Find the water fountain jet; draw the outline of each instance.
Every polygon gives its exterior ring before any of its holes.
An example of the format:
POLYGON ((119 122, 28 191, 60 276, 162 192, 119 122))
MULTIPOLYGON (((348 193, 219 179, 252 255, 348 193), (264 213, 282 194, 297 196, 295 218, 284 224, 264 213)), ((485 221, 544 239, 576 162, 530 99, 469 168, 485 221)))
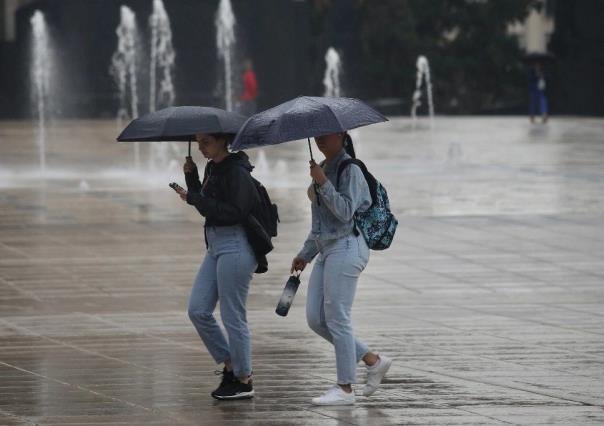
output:
MULTIPOLYGON (((120 23, 116 29, 118 40, 117 48, 112 57, 110 72, 114 79, 119 91, 119 107, 117 117, 117 127, 121 129, 124 121, 133 119, 138 117, 137 67, 137 52, 138 31, 135 14, 131 9, 126 6, 121 6, 120 13, 121 18, 120 23)), ((134 160, 136 169, 140 169, 140 151, 139 144, 134 141, 134 160)))
POLYGON ((32 40, 32 56, 31 79, 36 112, 38 120, 37 141, 39 152, 40 173, 43 177, 46 173, 46 128, 50 80, 50 74, 53 65, 47 24, 43 13, 38 10, 36 10, 30 20, 33 35, 32 40))
POLYGON ((323 81, 324 89, 324 96, 331 97, 337 97, 341 96, 340 76, 342 68, 341 58, 337 51, 331 46, 327 51, 325 56, 326 68, 323 81))
POLYGON ((233 86, 232 81, 233 75, 232 65, 236 39, 235 34, 235 18, 230 0, 221 0, 215 17, 216 35, 216 40, 219 58, 223 61, 224 66, 225 102, 225 109, 232 112, 233 106, 233 86))
POLYGON ((159 107, 168 107, 173 105, 175 98, 175 91, 172 78, 175 61, 175 53, 172 41, 172 32, 169 19, 162 0, 153 0, 153 12, 149 19, 149 24, 151 31, 150 66, 150 86, 149 111, 153 112, 159 107), (161 76, 161 80, 158 88, 157 79, 157 74, 158 70, 161 76))
POLYGON ((412 100, 411 116, 413 121, 413 127, 415 128, 417 121, 417 108, 421 105, 422 87, 424 81, 425 81, 431 129, 433 127, 434 115, 434 110, 432 92, 432 88, 429 64, 427 58, 424 56, 419 56, 416 63, 417 72, 416 73, 416 88, 413 95, 412 100))
MULTIPOLYGON (((175 52, 172 41, 172 32, 169 18, 162 0, 153 0, 153 11, 149 19, 150 32, 151 36, 150 43, 150 73, 149 111, 153 112, 160 108, 172 106, 175 99, 175 91, 173 81, 173 74, 175 62, 175 52), (158 72, 161 79, 158 85, 157 78, 158 72)), ((149 169, 154 170, 160 168, 164 169, 169 167, 169 159, 170 153, 182 158, 182 154, 179 144, 175 143, 164 142, 149 144, 149 169)))

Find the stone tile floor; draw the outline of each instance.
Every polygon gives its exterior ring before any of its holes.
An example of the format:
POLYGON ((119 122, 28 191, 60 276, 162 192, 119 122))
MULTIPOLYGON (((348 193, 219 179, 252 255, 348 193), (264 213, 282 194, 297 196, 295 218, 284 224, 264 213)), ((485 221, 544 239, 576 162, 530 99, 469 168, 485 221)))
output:
POLYGON ((279 318, 273 310, 288 275, 288 266, 309 227, 309 207, 305 196, 307 153, 304 144, 289 144, 250 153, 260 176, 280 206, 283 220, 267 274, 255 276, 248 304, 252 332, 256 398, 248 402, 220 403, 208 397, 217 382, 215 368, 184 312, 190 285, 204 252, 200 216, 178 200, 166 185, 170 180, 182 181, 175 165, 165 161, 162 171, 131 172, 131 146, 114 144, 115 123, 103 121, 57 121, 50 130, 47 177, 41 180, 35 169, 37 154, 30 122, 0 122, 0 424, 390 425, 395 424, 604 424, 604 120, 560 118, 545 126, 529 126, 522 117, 440 117, 433 132, 401 118, 354 132, 360 155, 385 184, 400 223, 395 244, 387 251, 374 254, 361 280, 354 308, 355 332, 374 348, 391 356, 395 362, 382 388, 371 398, 359 397, 355 408, 321 408, 311 406, 308 400, 334 383, 335 371, 332 348, 309 330, 304 319, 305 286, 300 289, 289 317, 279 318))

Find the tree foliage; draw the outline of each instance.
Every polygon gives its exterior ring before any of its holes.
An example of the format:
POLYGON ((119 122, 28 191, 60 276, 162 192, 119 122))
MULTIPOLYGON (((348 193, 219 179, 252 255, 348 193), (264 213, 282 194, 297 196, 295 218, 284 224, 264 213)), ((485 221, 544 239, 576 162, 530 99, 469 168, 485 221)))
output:
POLYGON ((417 55, 425 55, 430 63, 437 108, 442 112, 464 112, 468 113, 509 108, 523 102, 526 80, 517 39, 507 31, 510 24, 524 20, 530 8, 536 4, 532 0, 358 0, 361 22, 362 63, 359 67, 363 83, 363 95, 370 98, 399 96, 405 98, 411 96, 415 85, 415 66, 417 55))

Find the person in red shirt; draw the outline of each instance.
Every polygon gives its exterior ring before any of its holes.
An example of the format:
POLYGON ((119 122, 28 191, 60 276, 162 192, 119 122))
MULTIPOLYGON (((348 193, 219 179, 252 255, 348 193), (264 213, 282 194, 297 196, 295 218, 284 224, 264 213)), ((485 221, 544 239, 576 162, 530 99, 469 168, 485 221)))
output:
POLYGON ((251 60, 247 59, 244 63, 243 84, 243 92, 240 97, 240 112, 245 115, 253 115, 256 111, 256 99, 258 95, 258 87, 255 73, 253 69, 253 65, 251 60))

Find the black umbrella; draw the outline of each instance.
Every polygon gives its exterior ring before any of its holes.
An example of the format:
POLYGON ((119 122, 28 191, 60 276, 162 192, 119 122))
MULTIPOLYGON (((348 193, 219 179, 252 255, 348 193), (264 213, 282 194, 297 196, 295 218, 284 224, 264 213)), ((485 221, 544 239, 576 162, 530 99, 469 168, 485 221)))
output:
POLYGON ((165 141, 189 141, 189 157, 191 144, 197 133, 219 133, 236 134, 247 118, 240 114, 223 110, 218 108, 197 106, 180 106, 176 107, 170 107, 145 115, 134 120, 118 135, 117 142, 165 141))
POLYGON ((529 52, 523 56, 523 60, 528 63, 532 63, 537 62, 543 63, 547 62, 552 61, 556 58, 553 54, 546 52, 529 52))
POLYGON ((388 120, 385 116, 358 99, 334 97, 317 97, 301 96, 250 117, 241 128, 232 145, 234 149, 242 149, 276 144, 307 138, 312 159, 312 150, 310 146, 310 138, 327 134, 338 133, 359 127, 388 120))

